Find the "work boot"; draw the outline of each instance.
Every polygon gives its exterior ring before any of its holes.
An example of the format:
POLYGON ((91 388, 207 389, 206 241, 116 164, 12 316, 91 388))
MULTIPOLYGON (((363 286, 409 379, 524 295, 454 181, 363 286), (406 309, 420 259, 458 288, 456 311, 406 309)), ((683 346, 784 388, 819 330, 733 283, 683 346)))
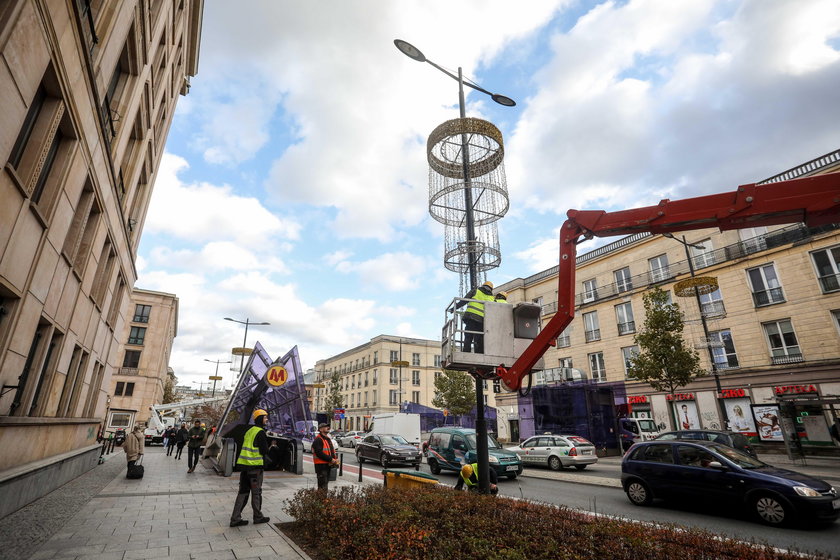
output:
POLYGON ((235 527, 244 526, 248 524, 249 523, 248 521, 244 519, 240 519, 239 521, 231 521, 230 523, 230 527, 235 527))
POLYGON ((269 522, 270 518, 270 517, 265 516, 258 518, 254 519, 254 524, 261 524, 269 522))

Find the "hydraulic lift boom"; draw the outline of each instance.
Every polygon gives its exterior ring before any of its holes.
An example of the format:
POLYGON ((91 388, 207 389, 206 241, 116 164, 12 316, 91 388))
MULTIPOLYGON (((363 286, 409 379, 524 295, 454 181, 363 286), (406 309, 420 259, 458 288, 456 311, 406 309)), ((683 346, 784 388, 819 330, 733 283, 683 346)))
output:
POLYGON ((557 312, 510 368, 496 367, 496 373, 509 391, 519 390, 523 380, 574 317, 574 302, 576 245, 584 239, 649 232, 661 234, 714 227, 724 230, 802 222, 811 227, 840 222, 840 172, 762 185, 750 184, 740 186, 736 191, 674 201, 662 200, 658 205, 614 212, 569 210, 560 232, 560 258, 558 274, 558 299, 557 312))

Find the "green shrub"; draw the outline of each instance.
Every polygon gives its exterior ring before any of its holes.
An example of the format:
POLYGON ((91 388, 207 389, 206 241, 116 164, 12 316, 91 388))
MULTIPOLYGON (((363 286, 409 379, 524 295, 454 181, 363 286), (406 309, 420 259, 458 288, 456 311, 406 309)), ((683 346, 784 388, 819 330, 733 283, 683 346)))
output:
POLYGON ((801 555, 780 553, 765 545, 721 538, 707 531, 638 523, 588 515, 562 507, 454 491, 433 486, 408 490, 369 486, 364 488, 344 487, 325 494, 313 489, 300 490, 285 505, 285 509, 296 521, 283 529, 317 560, 352 558, 356 560, 417 559, 431 560, 461 558, 516 560, 612 559, 667 560, 698 559, 802 559, 801 555))

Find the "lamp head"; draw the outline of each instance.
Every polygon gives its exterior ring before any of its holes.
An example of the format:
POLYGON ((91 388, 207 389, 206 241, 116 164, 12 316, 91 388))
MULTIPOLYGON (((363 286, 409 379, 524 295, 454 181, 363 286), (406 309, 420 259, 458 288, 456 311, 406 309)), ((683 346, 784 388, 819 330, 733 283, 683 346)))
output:
POLYGON ((422 62, 426 62, 426 58, 421 51, 409 43, 403 40, 395 39, 394 43, 398 50, 407 56, 417 61, 422 62))

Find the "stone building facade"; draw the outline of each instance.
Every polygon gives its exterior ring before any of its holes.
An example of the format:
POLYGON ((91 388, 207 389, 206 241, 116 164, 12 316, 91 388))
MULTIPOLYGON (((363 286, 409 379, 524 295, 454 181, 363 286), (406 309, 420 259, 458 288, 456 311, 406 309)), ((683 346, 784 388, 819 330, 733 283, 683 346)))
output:
POLYGON ((151 405, 161 404, 168 373, 168 365, 174 339, 177 335, 178 299, 175 295, 147 290, 135 289, 132 293, 126 322, 121 341, 122 347, 121 365, 114 370, 110 386, 106 430, 113 430, 119 428, 129 429, 136 422, 148 423, 151 405))
MULTIPOLYGON (((435 394, 434 379, 442 373, 440 341, 388 335, 378 335, 367 343, 326 359, 316 362, 312 404, 314 411, 332 413, 326 410, 326 400, 333 374, 338 371, 345 414, 345 419, 334 422, 334 427, 346 430, 366 430, 373 415, 390 412, 398 412, 402 403, 411 402, 430 407, 435 394)), ((489 406, 496 406, 492 387, 485 383, 485 403, 489 406)))
MULTIPOLYGON (((795 224, 721 232, 716 229, 689 231, 674 238, 645 234, 629 236, 577 256, 575 318, 545 355, 546 371, 535 375, 534 384, 564 383, 576 379, 624 382, 633 415, 652 418, 664 429, 702 428, 709 429, 731 428, 751 435, 759 444, 781 445, 780 425, 766 426, 768 419, 778 415, 778 397, 795 393, 819 398, 812 407, 803 399, 797 410, 798 430, 811 445, 831 445, 826 431, 835 414, 824 399, 840 399, 840 224, 816 228, 795 224), (644 324, 643 294, 655 285, 669 292, 684 314, 686 342, 695 347, 708 374, 681 389, 674 399, 628 376, 628 358, 638 350, 633 337, 644 324), (673 284, 693 275, 716 278, 718 289, 702 296, 676 297, 673 284), (671 408, 679 420, 675 427, 671 408)), ((509 302, 534 301, 543 305, 543 325, 557 310, 557 267, 526 278, 513 280, 497 288, 509 292, 509 302)), ((771 182, 840 171, 840 149, 765 181, 771 182)), ((499 417, 500 437, 506 437, 519 421, 515 393, 500 397, 499 417)))
POLYGON ((136 278, 135 259, 154 181, 177 100, 189 90, 189 77, 197 73, 203 0, 5 0, 0 3, 0 305, 0 499, 0 517, 94 466, 99 455, 95 437, 105 415, 112 373, 120 367, 130 294, 136 278))

